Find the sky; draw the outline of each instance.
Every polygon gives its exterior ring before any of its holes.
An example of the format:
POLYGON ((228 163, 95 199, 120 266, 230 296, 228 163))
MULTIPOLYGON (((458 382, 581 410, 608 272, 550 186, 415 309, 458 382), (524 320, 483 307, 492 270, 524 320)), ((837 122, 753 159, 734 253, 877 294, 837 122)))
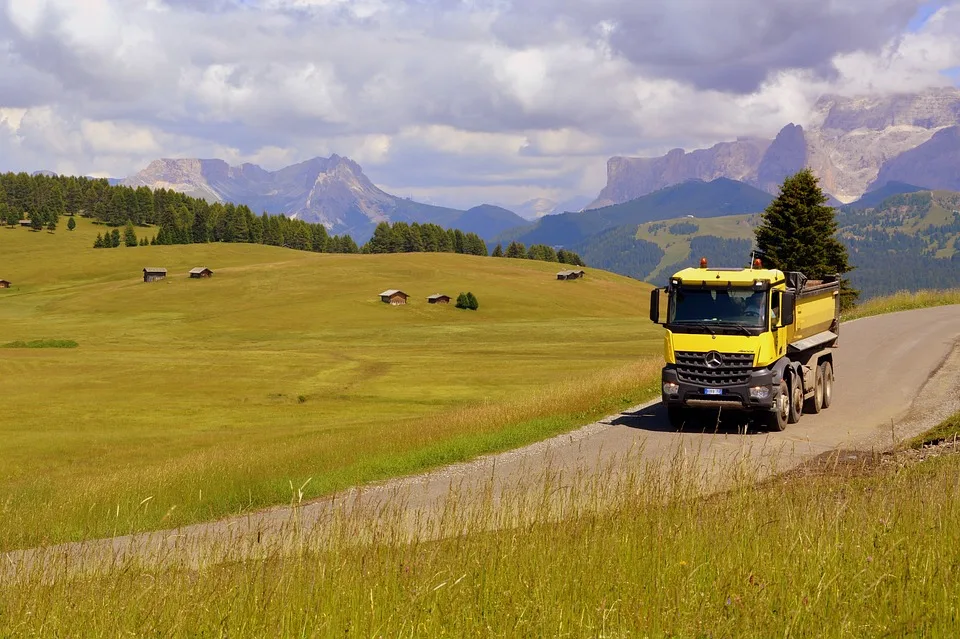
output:
POLYGON ((746 135, 773 137, 788 121, 803 124, 818 96, 890 93, 960 83, 960 0, 930 2, 915 0, 487 0, 0 0, 0 171, 45 169, 67 174, 126 177, 160 157, 222 158, 233 164, 252 162, 271 170, 332 152, 357 160, 377 186, 397 195, 455 207, 596 194, 605 183, 606 161, 612 155, 654 156, 676 147, 694 149, 746 135))

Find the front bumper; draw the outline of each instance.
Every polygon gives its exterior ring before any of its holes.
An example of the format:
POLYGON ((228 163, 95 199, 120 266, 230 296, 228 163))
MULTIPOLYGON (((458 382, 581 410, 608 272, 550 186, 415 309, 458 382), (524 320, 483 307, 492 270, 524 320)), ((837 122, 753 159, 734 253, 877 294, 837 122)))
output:
POLYGON ((662 401, 667 406, 686 406, 704 408, 716 408, 742 410, 772 410, 775 398, 774 385, 780 382, 779 376, 767 368, 753 370, 746 384, 722 387, 721 395, 706 395, 704 386, 684 382, 679 379, 674 365, 668 365, 662 369, 662 383, 671 382, 679 385, 677 394, 668 395, 662 392, 662 401), (749 388, 760 386, 770 388, 768 395, 762 399, 750 398, 749 388))

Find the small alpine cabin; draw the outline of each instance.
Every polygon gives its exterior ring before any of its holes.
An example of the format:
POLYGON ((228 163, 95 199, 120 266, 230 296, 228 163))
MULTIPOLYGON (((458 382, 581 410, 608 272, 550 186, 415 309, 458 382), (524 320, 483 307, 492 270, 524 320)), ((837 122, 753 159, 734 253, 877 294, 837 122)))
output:
POLYGON ((212 270, 206 267, 197 267, 189 270, 189 278, 210 278, 213 274, 212 270))
POLYGON ((11 282, 4 279, 0 279, 0 289, 8 289, 12 286, 11 282))
POLYGON ((408 295, 402 291, 390 289, 385 291, 380 294, 381 301, 394 306, 403 305, 407 304, 408 295))
POLYGON ((428 297, 427 300, 429 304, 449 304, 451 300, 450 296, 445 295, 441 294, 435 294, 428 297))
POLYGON ((143 269, 143 282, 151 282, 165 279, 168 270, 164 268, 147 267, 143 269))

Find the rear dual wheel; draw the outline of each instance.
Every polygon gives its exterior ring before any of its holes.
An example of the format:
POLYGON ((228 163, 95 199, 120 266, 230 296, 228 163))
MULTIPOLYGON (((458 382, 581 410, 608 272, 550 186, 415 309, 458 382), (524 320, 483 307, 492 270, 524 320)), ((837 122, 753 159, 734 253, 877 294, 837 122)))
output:
POLYGON ((820 364, 819 368, 820 376, 823 381, 823 393, 821 403, 823 409, 829 408, 832 402, 832 398, 834 381, 834 373, 831 361, 825 361, 820 364))

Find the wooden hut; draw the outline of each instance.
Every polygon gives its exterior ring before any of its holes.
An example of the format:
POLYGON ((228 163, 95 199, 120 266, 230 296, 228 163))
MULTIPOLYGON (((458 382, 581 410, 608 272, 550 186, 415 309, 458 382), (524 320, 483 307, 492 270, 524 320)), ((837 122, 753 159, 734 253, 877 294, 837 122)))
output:
POLYGON ((582 270, 566 270, 557 273, 557 280, 573 280, 581 278, 586 273, 582 270))
POLYGON ((403 305, 407 304, 408 295, 402 291, 390 289, 385 291, 380 294, 381 301, 388 304, 396 306, 397 305, 403 305))
POLYGON ((21 219, 23 220, 19 220, 19 225, 22 227, 32 227, 32 221, 28 219, 21 219))
POLYGON ((7 289, 11 287, 11 282, 4 279, 0 279, 0 289, 7 289))
POLYGON ((189 270, 189 278, 210 278, 213 274, 212 270, 206 267, 197 267, 189 270))
POLYGON ((427 300, 429 304, 449 304, 451 300, 450 296, 445 295, 441 294, 435 294, 428 297, 427 300))
POLYGON ((165 279, 168 270, 164 268, 147 267, 143 269, 143 282, 151 282, 165 279))

